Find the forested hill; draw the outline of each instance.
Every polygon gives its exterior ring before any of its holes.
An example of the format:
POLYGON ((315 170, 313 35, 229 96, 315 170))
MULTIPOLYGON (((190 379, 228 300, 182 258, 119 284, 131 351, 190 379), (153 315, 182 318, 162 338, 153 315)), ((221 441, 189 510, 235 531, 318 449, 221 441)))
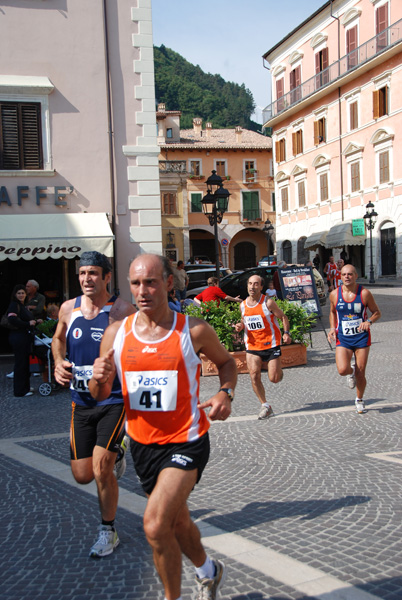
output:
POLYGON ((251 92, 243 85, 225 81, 221 76, 203 72, 199 66, 194 66, 179 54, 161 44, 160 48, 154 45, 156 100, 166 104, 166 110, 178 110, 182 112, 180 129, 189 129, 193 127, 192 119, 200 116, 204 122, 211 122, 214 128, 233 128, 239 125, 244 128, 256 131, 261 130, 261 125, 251 120, 255 105, 251 92))

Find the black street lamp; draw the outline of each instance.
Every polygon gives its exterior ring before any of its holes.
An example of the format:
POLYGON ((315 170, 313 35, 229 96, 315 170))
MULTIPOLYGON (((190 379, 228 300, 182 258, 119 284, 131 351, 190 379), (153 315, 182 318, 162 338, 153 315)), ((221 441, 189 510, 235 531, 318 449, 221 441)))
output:
POLYGON ((266 234, 267 240, 267 256, 268 266, 270 263, 270 258, 269 260, 271 245, 273 246, 271 239, 272 234, 273 235, 275 228, 271 221, 270 222, 269 218, 265 221, 263 229, 261 230, 266 234))
POLYGON ((217 225, 222 222, 223 215, 227 210, 230 193, 227 189, 223 188, 222 178, 213 170, 211 176, 206 180, 207 188, 207 192, 202 201, 203 209, 204 213, 208 218, 210 225, 214 227, 216 275, 219 281, 220 275, 219 243, 218 241, 218 230, 217 225), (213 187, 217 188, 213 192, 213 187))
POLYGON ((375 283, 374 275, 373 254, 372 231, 373 230, 378 216, 377 212, 375 212, 373 203, 369 202, 366 206, 366 213, 363 217, 364 221, 365 219, 366 226, 370 233, 370 268, 369 283, 375 283))

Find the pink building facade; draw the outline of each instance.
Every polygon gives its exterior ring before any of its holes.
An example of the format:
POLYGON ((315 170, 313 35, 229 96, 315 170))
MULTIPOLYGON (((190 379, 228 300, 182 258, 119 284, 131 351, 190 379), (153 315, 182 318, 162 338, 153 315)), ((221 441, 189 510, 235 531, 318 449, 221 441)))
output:
POLYGON ((64 0, 17 2, 3 0, 0 16, 2 34, 0 44, 0 242, 1 296, 6 304, 13 285, 34 277, 39 283, 41 292, 59 303, 77 293, 77 259, 84 250, 97 249, 115 260, 115 286, 127 300, 130 296, 127 276, 129 261, 140 252, 162 252, 158 154, 155 108, 151 0, 64 0))
POLYGON ((376 277, 402 275, 402 112, 402 3, 397 0, 336 0, 327 3, 263 56, 269 62, 272 79, 272 103, 264 110, 264 124, 273 130, 276 205, 277 209, 277 253, 288 262, 301 262, 319 253, 322 267, 330 255, 345 255, 362 276, 368 275, 370 264, 370 231, 365 231, 363 218, 368 203, 372 203, 378 215, 372 234, 373 267, 376 277))

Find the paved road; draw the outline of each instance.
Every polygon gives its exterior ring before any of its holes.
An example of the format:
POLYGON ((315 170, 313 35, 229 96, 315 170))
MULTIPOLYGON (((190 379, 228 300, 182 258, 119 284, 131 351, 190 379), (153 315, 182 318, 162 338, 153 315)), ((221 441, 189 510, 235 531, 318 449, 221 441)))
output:
MULTIPOLYGON (((212 457, 201 482, 191 496, 190 507, 211 553, 224 559, 228 567, 228 579, 220 597, 224 600, 313 600, 400 600, 402 596, 402 394, 401 345, 402 333, 402 287, 375 287, 373 291, 384 317, 373 329, 373 344, 368 368, 367 415, 354 414, 354 393, 336 373, 333 353, 322 331, 315 330, 307 366, 287 369, 281 385, 266 384, 276 416, 267 422, 257 420, 258 405, 246 374, 240 376, 231 419, 211 426, 212 457)), ((99 520, 95 487, 74 485, 68 462, 69 393, 60 390, 47 397, 13 398, 11 381, 5 378, 11 360, 0 360, 1 397, 0 450, 0 482, 1 496, 0 595, 8 600, 128 600, 163 599, 163 594, 142 529, 141 516, 145 501, 130 463, 121 484, 117 526, 122 543, 114 554, 97 562, 87 556, 99 520)), ((193 570, 186 561, 183 573, 183 600, 194 598, 193 570)), ((218 388, 216 377, 202 378, 201 397, 206 397, 218 388)), ((326 306, 323 324, 328 324, 326 306)))

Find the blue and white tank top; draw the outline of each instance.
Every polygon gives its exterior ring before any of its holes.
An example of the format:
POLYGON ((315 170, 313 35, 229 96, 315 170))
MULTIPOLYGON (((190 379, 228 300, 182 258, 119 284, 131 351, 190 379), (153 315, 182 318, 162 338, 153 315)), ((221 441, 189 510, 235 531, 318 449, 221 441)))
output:
POLYGON ((82 295, 76 298, 66 335, 68 360, 72 363, 73 378, 70 385, 72 399, 77 405, 89 407, 123 403, 121 386, 117 376, 114 381, 110 397, 100 402, 93 399, 88 390, 88 383, 92 376, 94 360, 99 356, 101 341, 105 330, 109 324, 109 313, 116 299, 115 295, 110 299, 94 319, 86 319, 83 315, 81 309, 82 295))
POLYGON ((359 332, 358 329, 361 323, 367 319, 367 308, 362 299, 362 286, 358 285, 355 297, 350 301, 346 301, 343 296, 343 286, 337 287, 337 301, 336 305, 337 321, 336 331, 337 337, 337 345, 341 344, 343 341, 350 345, 357 347, 365 347, 370 345, 371 341, 370 331, 359 332))

